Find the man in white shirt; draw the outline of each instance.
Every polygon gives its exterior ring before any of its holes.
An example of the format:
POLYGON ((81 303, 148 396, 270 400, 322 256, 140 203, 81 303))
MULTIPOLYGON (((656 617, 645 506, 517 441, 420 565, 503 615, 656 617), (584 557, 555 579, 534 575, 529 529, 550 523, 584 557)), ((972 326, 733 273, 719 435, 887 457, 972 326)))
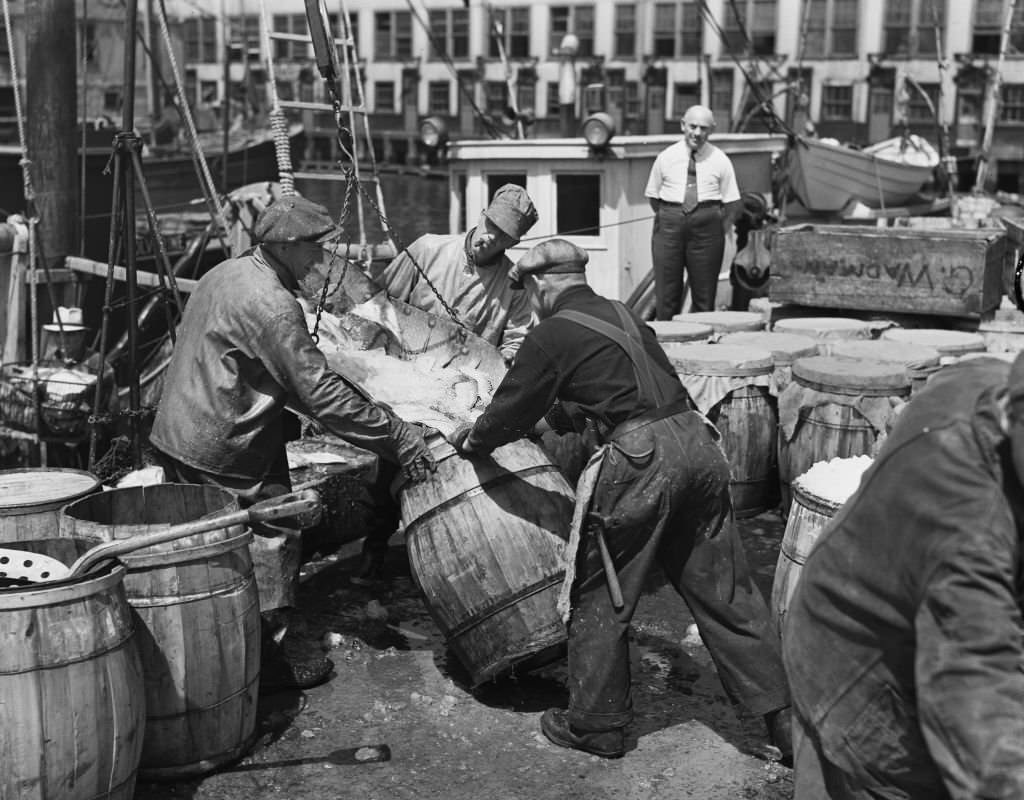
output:
POLYGON ((686 111, 682 120, 683 139, 660 153, 653 164, 645 193, 656 216, 652 236, 652 260, 655 281, 656 315, 657 320, 669 320, 682 310, 684 287, 684 269, 689 280, 693 311, 714 311, 718 277, 724 255, 725 234, 740 206, 740 195, 732 163, 724 152, 707 141, 715 125, 713 114, 707 107, 696 105, 686 111))

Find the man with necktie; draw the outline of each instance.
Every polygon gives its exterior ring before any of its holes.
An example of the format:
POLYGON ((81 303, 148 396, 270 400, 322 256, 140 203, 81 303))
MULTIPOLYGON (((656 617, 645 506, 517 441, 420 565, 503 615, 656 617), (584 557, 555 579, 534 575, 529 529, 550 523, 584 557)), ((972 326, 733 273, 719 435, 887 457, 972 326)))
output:
POLYGON ((653 163, 645 193, 655 214, 652 242, 652 261, 655 281, 656 315, 657 320, 670 320, 682 310, 684 289, 684 269, 689 280, 693 311, 714 311, 718 277, 724 256, 725 234, 740 206, 740 195, 732 163, 724 152, 707 141, 716 124, 711 109, 696 104, 686 111, 681 124, 683 139, 662 151, 653 163))

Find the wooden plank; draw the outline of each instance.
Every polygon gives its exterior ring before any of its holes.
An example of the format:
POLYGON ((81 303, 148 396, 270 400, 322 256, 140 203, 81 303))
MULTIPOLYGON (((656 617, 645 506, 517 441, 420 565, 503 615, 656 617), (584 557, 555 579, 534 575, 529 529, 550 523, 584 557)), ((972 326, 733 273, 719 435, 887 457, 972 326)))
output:
POLYGON ((843 309, 853 309, 976 318, 999 305, 1002 289, 1002 270, 1006 239, 1003 232, 990 229, 968 230, 888 229, 835 225, 803 225, 780 229, 775 237, 770 282, 771 301, 843 309))
MULTIPOLYGON (((69 271, 95 275, 106 278, 109 270, 107 264, 80 257, 69 256, 64 260, 69 271)), ((139 286, 158 288, 161 284, 157 273, 140 270, 136 270, 136 279, 139 286)), ((192 292, 197 284, 197 280, 178 277, 176 281, 179 292, 188 293, 192 292)), ((118 281, 125 281, 127 273, 126 268, 122 266, 113 266, 113 278, 118 281)))

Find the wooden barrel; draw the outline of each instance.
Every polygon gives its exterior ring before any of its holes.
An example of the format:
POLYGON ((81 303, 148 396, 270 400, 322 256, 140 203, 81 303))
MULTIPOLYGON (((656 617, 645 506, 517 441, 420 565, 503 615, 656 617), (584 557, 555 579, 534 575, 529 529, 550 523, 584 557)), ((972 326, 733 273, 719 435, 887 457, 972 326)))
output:
MULTIPOLYGON (((249 546, 252 535, 238 525, 142 549, 121 558, 127 569, 125 592, 137 618, 138 640, 145 676, 147 717, 140 775, 151 780, 179 780, 206 773, 243 755, 254 741, 260 660, 260 623, 258 598, 249 546)), ((237 510, 237 500, 228 491, 181 483, 119 489, 87 497, 66 506, 61 517, 61 534, 110 540, 127 538, 194 521, 206 515, 237 510)))
POLYGON ((674 320, 667 321, 652 321, 647 323, 654 331, 659 342, 666 343, 676 343, 702 341, 706 341, 714 332, 711 326, 703 323, 674 320))
POLYGON ((778 502, 777 449, 777 407, 768 386, 774 366, 770 351, 744 346, 720 344, 683 344, 666 346, 665 350, 682 382, 697 406, 720 431, 722 447, 729 461, 731 492, 735 514, 739 519, 753 516, 775 506, 778 502), (715 387, 716 379, 726 380, 733 388, 722 391, 721 386, 715 387))
POLYGON ((844 470, 849 473, 843 480, 827 481, 828 497, 818 495, 802 481, 803 475, 795 481, 792 488, 792 504, 789 511, 772 586, 771 608, 778 632, 781 634, 792 595, 807 557, 826 526, 838 510, 855 491, 860 475, 871 463, 870 458, 861 456, 818 463, 811 470, 818 470, 823 467, 832 472, 844 470))
MULTIPOLYGON (((132 800, 143 741, 145 702, 143 670, 137 646, 133 616, 124 591, 125 568, 119 565, 110 565, 79 580, 0 589, 0 718, 0 751, 3 755, 3 768, 0 772, 0 797, 16 800, 132 800)), ((63 560, 74 554, 67 549, 71 542, 39 539, 4 542, 2 546, 38 553, 63 560)))
POLYGON ((872 338, 870 323, 858 319, 842 317, 806 317, 804 318, 793 318, 776 321, 772 327, 773 331, 809 336, 821 340, 848 339, 868 339, 872 338))
POLYGON ((831 343, 829 347, 830 354, 839 357, 898 364, 904 367, 911 386, 912 395, 922 387, 930 376, 939 370, 941 365, 939 352, 931 347, 897 340, 842 340, 831 343))
POLYGON ((97 490, 100 484, 99 479, 91 473, 79 470, 52 468, 21 468, 0 470, 0 543, 52 538, 58 527, 61 507, 97 490))
POLYGON ((468 671, 473 685, 552 660, 563 653, 567 635, 556 605, 564 574, 563 554, 574 506, 574 492, 541 447, 524 439, 499 448, 488 458, 463 459, 444 439, 430 443, 438 463, 432 479, 402 486, 400 498, 411 570, 428 609, 456 657, 468 671))
POLYGON ((932 348, 939 352, 941 357, 959 357, 971 352, 986 352, 986 343, 983 335, 974 332, 937 329, 892 328, 883 332, 881 339, 916 344, 932 348))
MULTIPOLYGON (((779 474, 783 508, 789 508, 791 501, 790 484, 795 477, 801 475, 817 462, 846 457, 871 454, 879 437, 878 429, 859 411, 849 405, 827 399, 829 395, 859 398, 887 398, 895 406, 910 397, 910 381, 903 366, 899 364, 849 359, 832 356, 815 356, 796 360, 793 366, 793 383, 786 389, 787 394, 803 389, 824 395, 816 404, 800 409, 791 440, 786 440, 784 419, 780 419, 779 452, 779 474)), ((780 407, 785 407, 787 399, 785 393, 780 399, 780 407)))
POLYGON ((673 317, 673 321, 682 321, 709 325, 715 333, 723 333, 739 331, 754 331, 765 330, 765 319, 763 315, 755 312, 735 311, 724 311, 712 311, 692 312, 680 314, 673 317))
POLYGON ((817 355, 819 351, 818 341, 808 336, 770 331, 745 331, 725 334, 720 340, 721 344, 743 347, 749 347, 759 350, 767 350, 771 352, 773 363, 772 390, 777 394, 784 390, 791 380, 791 364, 798 358, 817 355))

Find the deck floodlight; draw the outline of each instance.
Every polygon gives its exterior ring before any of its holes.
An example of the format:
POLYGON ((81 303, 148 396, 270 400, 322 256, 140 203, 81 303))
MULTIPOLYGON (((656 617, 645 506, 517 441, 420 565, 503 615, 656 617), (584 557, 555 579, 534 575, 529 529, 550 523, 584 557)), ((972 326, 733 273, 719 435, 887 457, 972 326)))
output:
POLYGON ((596 112, 585 118, 582 124, 583 137, 591 148, 598 149, 606 147, 615 133, 615 124, 613 119, 607 112, 596 112))
POLYGON ((448 133, 448 128, 446 123, 440 116, 430 116, 425 118, 420 122, 419 129, 420 140, 427 148, 436 148, 441 146, 447 141, 448 133))

